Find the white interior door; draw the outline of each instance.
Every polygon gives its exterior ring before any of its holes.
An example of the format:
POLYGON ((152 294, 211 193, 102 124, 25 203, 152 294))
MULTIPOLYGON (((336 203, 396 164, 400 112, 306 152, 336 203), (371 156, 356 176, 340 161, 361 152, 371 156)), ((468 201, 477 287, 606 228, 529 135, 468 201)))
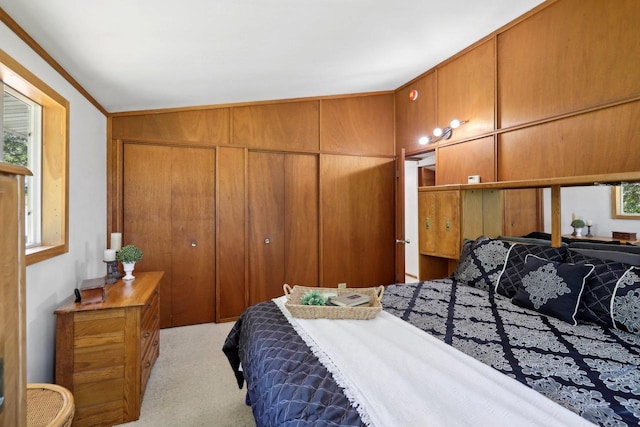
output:
POLYGON ((405 208, 405 235, 404 237, 407 242, 405 245, 405 282, 409 283, 418 282, 419 273, 418 225, 418 162, 414 160, 407 160, 405 163, 405 188, 404 192, 405 208))

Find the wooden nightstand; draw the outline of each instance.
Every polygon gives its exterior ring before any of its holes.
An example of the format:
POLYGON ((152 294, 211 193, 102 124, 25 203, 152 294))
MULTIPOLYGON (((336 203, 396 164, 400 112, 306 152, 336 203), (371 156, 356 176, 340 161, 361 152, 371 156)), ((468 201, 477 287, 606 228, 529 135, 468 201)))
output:
POLYGON ((68 388, 74 395, 76 409, 73 426, 109 426, 139 419, 141 402, 152 367, 159 354, 159 282, 164 272, 138 272, 135 280, 129 282, 119 281, 115 284, 106 286, 105 301, 101 303, 82 305, 71 300, 65 303, 56 310, 56 383, 68 388))

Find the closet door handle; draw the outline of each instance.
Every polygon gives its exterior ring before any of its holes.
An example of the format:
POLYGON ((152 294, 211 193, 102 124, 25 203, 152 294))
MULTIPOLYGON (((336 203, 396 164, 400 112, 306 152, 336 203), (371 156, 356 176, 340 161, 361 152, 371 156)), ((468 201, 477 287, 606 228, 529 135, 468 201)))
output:
POLYGON ((430 230, 430 220, 428 216, 425 221, 425 228, 428 230, 430 230))

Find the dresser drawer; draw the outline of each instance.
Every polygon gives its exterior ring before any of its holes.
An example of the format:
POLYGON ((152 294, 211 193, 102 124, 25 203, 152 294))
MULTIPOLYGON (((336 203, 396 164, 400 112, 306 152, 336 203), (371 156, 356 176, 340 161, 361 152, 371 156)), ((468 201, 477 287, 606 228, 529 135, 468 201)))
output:
POLYGON ((157 358, 159 354, 159 328, 149 338, 147 348, 143 350, 142 354, 141 365, 141 392, 144 393, 152 369, 157 358))
POLYGON ((153 295, 145 305, 142 314, 142 321, 140 335, 141 360, 144 360, 146 354, 155 341, 156 345, 158 345, 159 317, 159 299, 157 291, 153 295))
POLYGON ((144 306, 142 310, 142 329, 150 328, 156 318, 159 318, 159 290, 156 290, 152 295, 144 306))

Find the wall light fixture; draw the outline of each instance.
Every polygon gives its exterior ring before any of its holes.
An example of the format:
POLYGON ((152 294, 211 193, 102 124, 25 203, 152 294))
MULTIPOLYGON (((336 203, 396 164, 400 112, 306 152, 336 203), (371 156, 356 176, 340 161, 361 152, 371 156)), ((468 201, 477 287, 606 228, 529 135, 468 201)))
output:
POLYGON ((426 145, 430 143, 436 142, 443 139, 446 140, 450 139, 453 133, 453 130, 468 122, 468 120, 462 121, 457 119, 453 119, 448 126, 444 128, 436 127, 433 131, 433 136, 422 136, 419 140, 419 145, 426 145))

